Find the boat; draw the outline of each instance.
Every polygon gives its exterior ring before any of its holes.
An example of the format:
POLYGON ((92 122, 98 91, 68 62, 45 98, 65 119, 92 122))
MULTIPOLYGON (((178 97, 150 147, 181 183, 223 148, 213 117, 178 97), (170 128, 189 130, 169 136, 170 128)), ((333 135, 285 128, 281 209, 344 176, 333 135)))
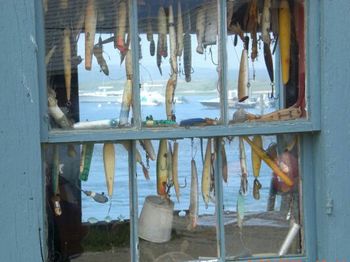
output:
MULTIPOLYGON (((95 102, 104 103, 102 102, 109 103, 113 102, 116 103, 122 103, 123 90, 111 90, 115 87, 111 86, 99 86, 97 91, 91 92, 79 92, 79 96, 80 102, 95 102)), ((156 87, 160 88, 165 86, 159 84, 157 85, 152 85, 148 84, 148 85, 143 84, 140 93, 140 98, 141 106, 159 106, 165 102, 165 97, 157 91, 151 91, 149 87, 156 87)), ((187 98, 180 96, 181 97, 174 96, 174 100, 176 104, 181 104, 188 103, 187 98)))
MULTIPOLYGON (((257 104, 257 100, 254 98, 249 98, 243 102, 239 102, 237 96, 237 91, 235 90, 229 90, 228 93, 228 107, 231 108, 255 108, 257 104)), ((203 106, 211 108, 219 108, 221 104, 220 98, 216 97, 211 99, 198 101, 203 105, 203 106)))
POLYGON ((79 98, 80 102, 116 102, 116 98, 121 97, 123 93, 123 90, 112 90, 114 86, 99 86, 97 91, 91 92, 79 91, 79 98))

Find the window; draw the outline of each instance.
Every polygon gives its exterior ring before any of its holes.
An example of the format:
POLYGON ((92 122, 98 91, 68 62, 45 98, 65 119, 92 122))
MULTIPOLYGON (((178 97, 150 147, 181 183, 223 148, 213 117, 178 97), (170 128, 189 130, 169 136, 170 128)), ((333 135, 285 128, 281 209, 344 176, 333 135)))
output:
POLYGON ((309 13, 316 10, 317 4, 301 0, 229 1, 165 1, 161 2, 125 0, 105 1, 92 0, 71 2, 43 0, 46 55, 46 70, 47 90, 42 92, 44 114, 48 113, 49 119, 42 124, 42 141, 45 145, 45 171, 47 186, 49 233, 49 253, 54 262, 69 257, 77 262, 96 251, 96 262, 107 254, 112 260, 122 257, 127 260, 160 261, 171 258, 183 260, 221 258, 231 259, 288 255, 305 256, 307 252, 304 226, 302 184, 303 176, 307 176, 302 160, 305 149, 300 142, 306 132, 317 130, 319 125, 317 78, 311 74, 315 72, 315 31, 318 22, 307 21, 309 13))

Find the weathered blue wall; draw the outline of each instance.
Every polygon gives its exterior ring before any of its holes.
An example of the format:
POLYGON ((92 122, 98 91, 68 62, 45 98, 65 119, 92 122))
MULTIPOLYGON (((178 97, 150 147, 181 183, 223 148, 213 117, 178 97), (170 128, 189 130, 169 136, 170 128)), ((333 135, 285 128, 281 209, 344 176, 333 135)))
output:
POLYGON ((39 227, 42 227, 42 220, 43 212, 40 145, 39 132, 38 85, 38 79, 36 67, 35 25, 34 18, 34 1, 20 0, 0 0, 0 30, 1 34, 0 41, 0 105, 1 109, 0 118, 0 190, 1 194, 0 209, 0 261, 5 262, 37 262, 41 261, 39 238, 39 227))
POLYGON ((314 138, 314 155, 316 188, 317 218, 317 242, 318 258, 333 261, 343 259, 347 262, 350 258, 350 225, 349 221, 350 215, 350 161, 349 157, 350 143, 350 54, 349 50, 350 42, 350 1, 346 0, 323 0, 321 12, 321 32, 322 36, 321 41, 321 105, 321 133, 314 138), (332 199, 334 207, 327 210, 327 204, 331 204, 332 199))

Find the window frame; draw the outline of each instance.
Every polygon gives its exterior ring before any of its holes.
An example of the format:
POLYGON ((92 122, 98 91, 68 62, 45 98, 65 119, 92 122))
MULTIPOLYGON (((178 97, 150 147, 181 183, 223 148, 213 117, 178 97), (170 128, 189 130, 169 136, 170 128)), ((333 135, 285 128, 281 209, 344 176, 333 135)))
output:
MULTIPOLYGON (((227 37, 226 24, 226 0, 217 0, 219 25, 219 57, 221 68, 219 75, 219 79, 222 90, 220 97, 223 102, 220 109, 223 120, 223 124, 219 126, 197 127, 185 128, 181 127, 173 128, 141 128, 141 114, 140 102, 133 106, 134 127, 130 128, 95 130, 50 130, 49 123, 46 82, 44 13, 42 1, 35 1, 36 39, 38 46, 37 54, 38 64, 39 96, 41 144, 50 143, 96 142, 129 140, 132 145, 129 155, 129 183, 130 205, 130 249, 132 261, 139 261, 138 238, 138 200, 136 166, 136 139, 159 139, 166 138, 170 139, 200 137, 215 137, 215 142, 220 150, 221 144, 218 137, 261 134, 270 135, 284 133, 300 133, 300 165, 302 185, 301 189, 302 195, 302 205, 304 236, 304 254, 300 256, 283 256, 283 260, 311 261, 316 259, 315 194, 313 167, 312 147, 314 132, 320 130, 321 123, 320 110, 321 102, 319 89, 321 78, 320 74, 321 62, 320 42, 321 26, 320 1, 305 0, 305 59, 306 63, 305 68, 306 72, 305 77, 305 98, 307 102, 308 118, 289 121, 283 121, 252 123, 245 123, 228 125, 227 84, 227 74, 226 43, 227 37)), ((221 163, 219 154, 216 160, 217 171, 215 178, 215 189, 217 193, 216 209, 217 213, 217 242, 218 256, 217 261, 225 261, 225 237, 223 217, 223 183, 221 177, 221 163)), ((137 41, 131 41, 133 53, 132 57, 134 74, 133 80, 133 101, 140 101, 138 50, 137 41)), ((129 12, 134 19, 130 19, 131 34, 136 36, 138 31, 137 0, 128 0, 129 12)), ((280 261, 281 258, 272 258, 265 261, 280 261)), ((43 191, 45 196, 44 184, 43 191)))

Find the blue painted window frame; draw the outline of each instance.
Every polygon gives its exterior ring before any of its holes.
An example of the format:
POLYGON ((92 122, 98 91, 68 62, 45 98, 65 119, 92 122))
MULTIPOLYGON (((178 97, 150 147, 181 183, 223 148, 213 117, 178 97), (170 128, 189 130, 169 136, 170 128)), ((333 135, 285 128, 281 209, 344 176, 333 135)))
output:
MULTIPOLYGON (((40 99, 41 143, 97 142, 124 140, 131 140, 132 148, 129 153, 130 214, 130 245, 132 261, 139 261, 138 240, 138 219, 137 184, 135 155, 137 139, 148 139, 204 137, 213 137, 264 134, 299 133, 301 138, 300 145, 300 163, 302 178, 302 206, 304 226, 304 235, 305 251, 304 255, 295 257, 283 257, 283 261, 295 260, 300 261, 315 261, 316 259, 315 196, 312 156, 312 143, 314 132, 320 130, 320 68, 321 64, 320 39, 321 26, 320 21, 320 1, 306 0, 306 94, 308 119, 301 119, 293 121, 281 121, 261 123, 247 123, 228 125, 226 81, 227 70, 226 51, 226 0, 218 0, 220 26, 219 37, 220 52, 219 54, 221 67, 219 80, 223 90, 221 97, 223 104, 220 111, 225 123, 221 126, 212 126, 208 127, 145 129, 141 128, 140 105, 134 108, 134 116, 135 124, 132 128, 124 129, 94 130, 50 130, 47 106, 45 55, 44 18, 42 1, 35 1, 36 13, 36 26, 38 50, 38 74, 40 99)), ((218 261, 225 261, 225 236, 223 220, 223 195, 221 173, 217 172, 215 185, 217 194, 216 208, 217 212, 217 219, 218 261)), ((137 41, 132 41, 134 78, 133 83, 133 101, 139 101, 139 74, 137 41)), ((129 0, 129 11, 134 19, 130 19, 130 26, 132 35, 137 35, 137 0, 129 0)), ((219 171, 221 163, 220 157, 218 157, 216 163, 219 171)), ((221 143, 216 139, 217 147, 221 148, 221 143)), ((281 261, 279 257, 267 261, 281 261)))

